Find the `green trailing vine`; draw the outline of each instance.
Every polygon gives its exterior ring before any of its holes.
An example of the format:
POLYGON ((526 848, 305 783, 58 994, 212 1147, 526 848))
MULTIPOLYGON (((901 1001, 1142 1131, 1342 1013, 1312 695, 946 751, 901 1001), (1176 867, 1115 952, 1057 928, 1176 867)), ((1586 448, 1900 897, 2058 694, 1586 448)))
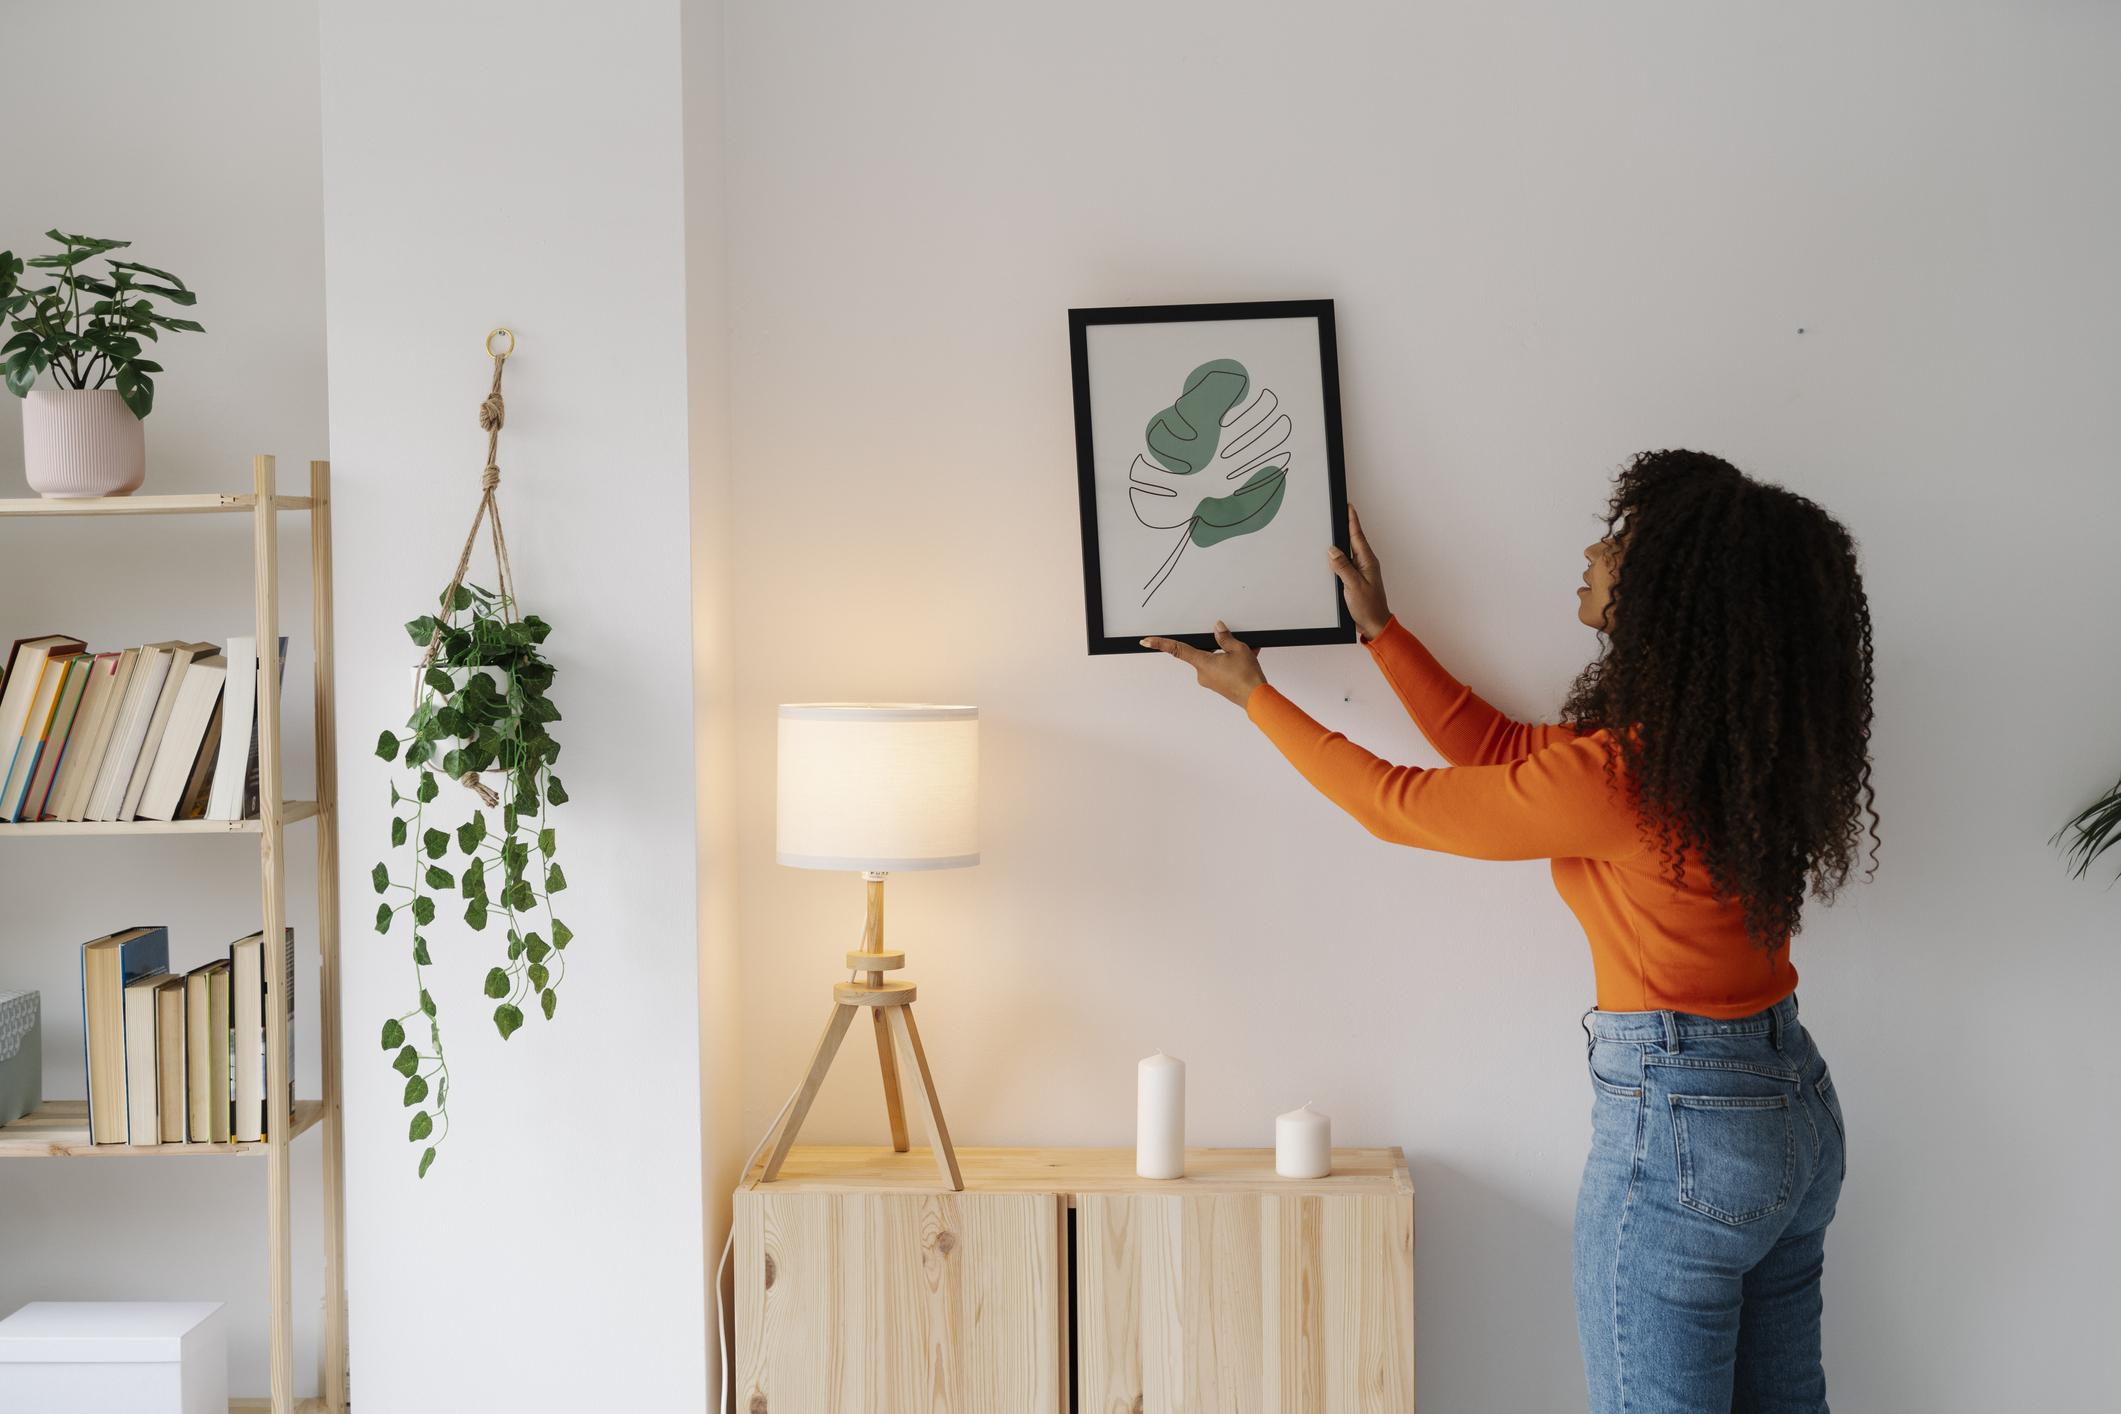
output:
POLYGON ((404 1079, 403 1106, 414 1110, 407 1137, 423 1147, 417 1171, 424 1177, 449 1129, 449 1074, 436 1002, 426 983, 432 961, 429 934, 445 901, 474 932, 496 928, 505 941, 505 958, 488 969, 482 990, 504 1041, 524 1025, 527 1010, 554 1019, 571 931, 553 912, 553 898, 567 887, 549 811, 569 798, 552 766, 561 748, 548 729, 561 715, 549 696, 555 671, 541 651, 551 627, 534 614, 516 618, 512 598, 458 582, 443 592, 440 615, 424 615, 404 625, 415 644, 436 649, 421 675, 413 712, 402 731, 381 733, 375 752, 407 773, 391 783, 390 842, 399 866, 378 861, 371 875, 378 895, 375 931, 386 936, 409 914, 416 1006, 383 1022, 380 1044, 404 1079), (449 832, 428 823, 445 777, 475 792, 472 816, 449 832), (409 1041, 407 1029, 425 1020, 429 1050, 409 1041), (485 786, 481 773, 493 773, 498 788, 485 786))

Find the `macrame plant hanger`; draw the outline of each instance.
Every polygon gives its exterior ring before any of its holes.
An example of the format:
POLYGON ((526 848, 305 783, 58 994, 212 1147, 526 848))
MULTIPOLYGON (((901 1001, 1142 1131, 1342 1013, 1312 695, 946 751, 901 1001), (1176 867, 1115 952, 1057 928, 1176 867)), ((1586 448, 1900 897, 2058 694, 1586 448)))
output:
MULTIPOLYGON (((489 332, 483 345, 492 362, 491 390, 478 407, 478 422, 489 438, 481 482, 481 497, 451 578, 441 598, 442 612, 436 616, 436 626, 423 654, 420 677, 433 665, 446 621, 454 611, 454 595, 462 585, 482 526, 488 527, 496 566, 496 587, 506 619, 513 624, 518 618, 512 573, 497 495, 500 475, 497 459, 498 440, 506 418, 502 387, 505 364, 516 348, 516 337, 511 329, 502 326, 489 332), (505 337, 506 346, 496 350, 495 341, 505 337)), ((477 772, 466 772, 457 779, 489 808, 499 804, 498 794, 483 782, 477 772)))

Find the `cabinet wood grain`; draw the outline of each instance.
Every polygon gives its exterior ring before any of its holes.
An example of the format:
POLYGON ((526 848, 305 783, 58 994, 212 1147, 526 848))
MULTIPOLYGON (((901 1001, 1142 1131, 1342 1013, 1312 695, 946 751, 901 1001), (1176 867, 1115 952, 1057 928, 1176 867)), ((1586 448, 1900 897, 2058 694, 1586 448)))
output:
POLYGON ((1082 1195, 1077 1201, 1077 1330, 1081 1407, 1085 1414, 1403 1414, 1413 1409, 1413 1235, 1411 1202, 1393 1197, 1215 1193, 1202 1195, 1082 1195))
POLYGON ((1056 1195, 916 1192, 845 1195, 779 1191, 770 1185, 738 1195, 736 1295, 738 1311, 737 1408, 745 1414, 1062 1414, 1066 1407, 1066 1282, 1063 1208, 1056 1195))

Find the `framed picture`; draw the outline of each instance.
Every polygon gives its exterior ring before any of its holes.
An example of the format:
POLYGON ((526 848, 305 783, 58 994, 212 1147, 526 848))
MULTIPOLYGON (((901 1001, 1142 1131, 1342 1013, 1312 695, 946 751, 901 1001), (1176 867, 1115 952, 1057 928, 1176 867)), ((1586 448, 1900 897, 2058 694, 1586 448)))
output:
POLYGON ((1333 304, 1327 300, 1072 309, 1070 330, 1088 644, 1090 654, 1138 652, 1143 635, 1171 637, 1211 649, 1216 620, 1256 647, 1353 641, 1355 632, 1324 554, 1329 543, 1348 548, 1333 304))

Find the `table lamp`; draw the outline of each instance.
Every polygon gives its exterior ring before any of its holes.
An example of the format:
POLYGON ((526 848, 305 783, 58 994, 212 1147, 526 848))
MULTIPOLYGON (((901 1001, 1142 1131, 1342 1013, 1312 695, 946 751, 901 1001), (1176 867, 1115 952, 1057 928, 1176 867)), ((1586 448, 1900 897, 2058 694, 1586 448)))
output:
POLYGON ((834 1009, 764 1168, 762 1182, 775 1179, 848 1030, 861 1010, 868 1010, 876 1037, 893 1149, 905 1153, 909 1147, 900 1075, 910 1072, 945 1185, 955 1192, 964 1186, 911 1006, 917 991, 912 981, 885 979, 904 967, 905 954, 884 946, 884 880, 890 872, 966 867, 977 863, 978 708, 908 704, 785 704, 779 707, 776 846, 778 862, 792 867, 860 872, 865 882, 867 911, 860 948, 844 955, 851 979, 834 985, 834 1009))

